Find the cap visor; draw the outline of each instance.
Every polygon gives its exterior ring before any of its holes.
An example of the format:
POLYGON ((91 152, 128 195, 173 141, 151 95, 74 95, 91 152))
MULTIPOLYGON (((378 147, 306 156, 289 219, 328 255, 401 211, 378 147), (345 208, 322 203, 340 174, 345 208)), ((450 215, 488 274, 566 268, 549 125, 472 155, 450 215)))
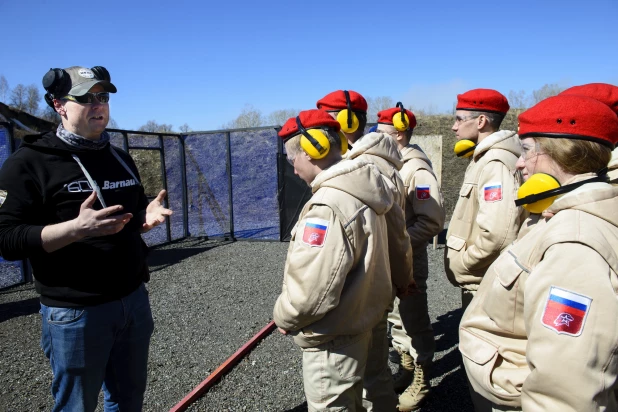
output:
POLYGON ((110 82, 102 80, 93 79, 82 83, 72 88, 68 93, 69 95, 78 96, 82 96, 89 92, 92 87, 99 84, 103 87, 104 91, 112 93, 116 93, 117 91, 116 87, 110 82))

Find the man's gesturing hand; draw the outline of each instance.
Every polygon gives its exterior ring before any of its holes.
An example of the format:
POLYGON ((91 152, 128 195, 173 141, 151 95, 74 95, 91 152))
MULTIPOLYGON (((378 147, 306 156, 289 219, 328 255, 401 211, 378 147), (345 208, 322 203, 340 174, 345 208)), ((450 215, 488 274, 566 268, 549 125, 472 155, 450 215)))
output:
POLYGON ((173 214, 172 210, 165 208, 162 203, 166 195, 166 190, 161 190, 155 199, 151 202, 149 204, 146 209, 144 221, 142 225, 141 232, 143 233, 148 231, 162 223, 165 222, 165 217, 173 214))
POLYGON ((126 213, 115 216, 109 216, 120 211, 124 208, 120 205, 111 206, 100 210, 94 210, 92 207, 98 197, 94 190, 89 197, 81 204, 78 217, 74 221, 74 229, 76 234, 79 238, 88 237, 93 237, 111 235, 120 232, 133 216, 131 213, 126 213))

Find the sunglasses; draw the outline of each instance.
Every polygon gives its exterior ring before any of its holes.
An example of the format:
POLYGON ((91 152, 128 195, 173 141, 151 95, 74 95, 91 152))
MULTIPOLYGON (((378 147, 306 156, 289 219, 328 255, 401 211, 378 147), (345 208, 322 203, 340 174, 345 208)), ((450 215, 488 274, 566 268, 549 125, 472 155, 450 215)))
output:
POLYGON ((62 99, 74 101, 83 104, 90 104, 95 103, 95 99, 100 103, 108 103, 110 98, 109 92, 103 92, 91 93, 89 92, 81 96, 77 96, 67 95, 62 99))

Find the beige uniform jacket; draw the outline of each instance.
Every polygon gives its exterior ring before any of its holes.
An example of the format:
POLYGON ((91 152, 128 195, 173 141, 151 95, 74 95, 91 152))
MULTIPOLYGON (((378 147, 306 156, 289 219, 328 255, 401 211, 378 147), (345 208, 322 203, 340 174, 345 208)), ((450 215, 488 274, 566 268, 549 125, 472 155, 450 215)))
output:
POLYGON ((466 171, 463 184, 447 232, 447 244, 445 250, 445 268, 447 276, 453 285, 472 291, 476 290, 485 272, 489 266, 509 244, 515 240, 524 217, 524 209, 515 205, 516 194, 521 182, 521 174, 515 166, 521 152, 521 142, 514 132, 504 130, 492 134, 484 139, 476 148, 471 161, 466 171))
POLYGON ((404 183, 406 198, 405 212, 407 232, 410 238, 413 249, 417 247, 425 247, 427 242, 443 230, 445 219, 445 212, 443 206, 443 200, 440 188, 433 170, 431 162, 419 146, 414 144, 409 144, 401 150, 402 159, 404 163, 400 173, 404 183))
POLYGON ((392 190, 383 179, 375 165, 362 161, 341 161, 318 175, 312 183, 313 196, 304 207, 293 231, 286 261, 282 291, 275 304, 273 316, 277 326, 292 332, 295 342, 302 347, 311 347, 327 342, 340 335, 355 335, 369 331, 381 320, 392 300, 392 287, 388 254, 385 214, 393 204, 392 190))
MULTIPOLYGON (((605 183, 589 183, 561 197, 547 210, 555 214, 550 220, 542 220, 498 258, 487 272, 475 297, 463 316, 460 327, 460 348, 468 377, 475 391, 494 403, 522 408, 525 412, 540 411, 582 412, 618 410, 616 400, 618 360, 618 188, 605 183)), ((578 179, 589 178, 595 175, 579 175, 578 179)))
POLYGON ((610 183, 614 184, 618 184, 618 148, 617 148, 612 151, 612 156, 610 161, 608 165, 608 170, 609 168, 608 174, 610 181, 610 183))
POLYGON ((387 178, 391 185, 394 202, 393 207, 385 214, 388 228, 388 244, 392 281, 397 290, 406 290, 413 279, 412 259, 413 255, 409 237, 406 231, 405 206, 406 202, 405 195, 405 187, 399 172, 403 164, 397 145, 386 133, 374 132, 365 135, 354 143, 354 147, 345 155, 346 159, 367 161, 376 165, 382 175, 387 178))

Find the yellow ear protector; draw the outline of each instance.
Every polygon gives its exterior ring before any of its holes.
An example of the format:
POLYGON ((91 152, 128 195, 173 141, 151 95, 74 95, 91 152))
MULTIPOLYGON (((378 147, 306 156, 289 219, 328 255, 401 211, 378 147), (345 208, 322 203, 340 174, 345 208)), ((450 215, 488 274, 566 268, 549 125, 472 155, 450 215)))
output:
POLYGON ((346 102, 347 109, 341 110, 337 115, 336 120, 341 124, 341 130, 346 133, 354 133, 358 129, 359 125, 359 121, 356 115, 352 110, 350 96, 348 91, 344 90, 346 102))
POLYGON ((405 111, 403 104, 401 102, 397 102, 396 107, 399 107, 401 110, 393 115, 392 122, 393 120, 393 125, 397 131, 405 131, 409 129, 410 121, 408 116, 405 111))
POLYGON ((330 143, 327 136, 319 129, 305 129, 301 121, 299 116, 297 116, 296 121, 298 129, 302 134, 300 141, 301 148, 313 159, 319 159, 323 158, 328 154, 330 147, 330 143))
POLYGON ((342 155, 346 153, 348 150, 348 140, 344 133, 340 131, 339 130, 338 134, 341 140, 341 153, 342 155))
POLYGON ((557 196, 571 191, 587 183, 596 182, 608 182, 607 171, 607 167, 599 172, 596 177, 575 183, 563 186, 551 175, 543 173, 538 173, 534 174, 523 184, 520 187, 517 194, 518 198, 515 202, 516 206, 522 206, 531 213, 540 214, 552 204, 557 196))
POLYGON ((456 142, 454 147, 454 151, 457 157, 462 157, 466 158, 472 156, 473 153, 476 147, 476 143, 470 140, 464 139, 456 142))

